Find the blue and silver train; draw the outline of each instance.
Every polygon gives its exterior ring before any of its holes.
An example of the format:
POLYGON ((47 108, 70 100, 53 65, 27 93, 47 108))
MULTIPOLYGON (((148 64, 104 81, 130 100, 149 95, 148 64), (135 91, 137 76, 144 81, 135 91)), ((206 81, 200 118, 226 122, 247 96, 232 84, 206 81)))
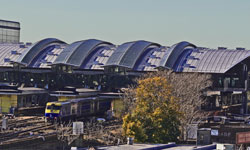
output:
POLYGON ((45 114, 45 118, 47 122, 58 121, 62 121, 73 120, 80 117, 92 115, 97 114, 104 114, 106 111, 111 109, 111 102, 110 98, 109 100, 100 99, 96 97, 92 97, 88 98, 83 98, 73 99, 63 102, 58 102, 60 101, 54 102, 48 102, 46 105, 45 114))

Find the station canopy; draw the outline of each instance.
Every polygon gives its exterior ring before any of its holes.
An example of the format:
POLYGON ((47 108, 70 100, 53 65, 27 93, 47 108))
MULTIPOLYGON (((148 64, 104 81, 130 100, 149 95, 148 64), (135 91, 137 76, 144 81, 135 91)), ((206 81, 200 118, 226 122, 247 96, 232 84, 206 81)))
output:
POLYGON ((82 40, 68 44, 56 38, 46 38, 35 43, 3 44, 5 43, 0 44, 0 67, 13 67, 13 64, 17 64, 23 67, 38 69, 43 68, 49 69, 54 65, 62 65, 71 66, 75 69, 82 70, 103 70, 110 67, 118 67, 125 68, 128 70, 137 72, 156 71, 160 68, 170 69, 176 72, 190 72, 213 73, 224 73, 228 71, 236 65, 242 62, 250 57, 250 51, 242 48, 232 49, 220 48, 214 49, 198 47, 195 45, 186 41, 180 42, 171 46, 164 46, 157 43, 141 40, 124 43, 120 45, 115 45, 109 42, 93 39, 82 40))

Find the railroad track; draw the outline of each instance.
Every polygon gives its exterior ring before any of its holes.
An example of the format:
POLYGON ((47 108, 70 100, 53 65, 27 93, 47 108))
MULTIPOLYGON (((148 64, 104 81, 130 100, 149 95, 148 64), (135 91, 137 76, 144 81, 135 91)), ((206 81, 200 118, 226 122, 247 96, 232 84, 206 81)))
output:
POLYGON ((8 124, 8 129, 11 129, 3 132, 0 132, 0 142, 1 142, 12 139, 17 138, 20 136, 27 135, 27 136, 30 135, 30 132, 37 132, 37 131, 41 132, 46 129, 52 128, 52 126, 50 125, 45 124, 45 123, 41 117, 34 116, 36 117, 27 118, 19 120, 11 120, 8 124))
MULTIPOLYGON (((34 116, 36 117, 22 118, 24 119, 18 118, 15 120, 10 119, 9 123, 8 121, 8 128, 10 129, 3 132, 0 132, 0 150, 2 148, 1 147, 12 146, 23 143, 26 143, 27 141, 31 141, 33 142, 43 140, 50 137, 56 138, 58 134, 59 132, 60 134, 60 125, 57 129, 56 125, 50 124, 45 123, 42 117, 34 116)), ((101 129, 106 130, 108 134, 107 138, 108 138, 114 134, 108 132, 115 129, 121 124, 120 121, 115 120, 111 120, 106 122, 100 123, 97 122, 91 125, 93 125, 97 127, 95 129, 89 128, 88 132, 85 132, 89 134, 95 135, 99 134, 99 133, 101 129)), ((90 120, 82 119, 87 122, 90 120)), ((70 133, 72 132, 71 130, 70 133)))
POLYGON ((42 124, 45 122, 42 120, 28 120, 30 121, 23 122, 19 122, 8 125, 8 128, 12 129, 17 128, 26 127, 27 126, 31 126, 35 124, 42 124))
MULTIPOLYGON (((25 119, 17 120, 17 118, 13 119, 9 119, 8 124, 9 127, 13 127, 18 124, 22 124, 23 123, 24 124, 30 121, 35 120, 41 119, 41 117, 35 116, 33 117, 27 118, 25 119)), ((2 125, 2 121, 0 121, 0 128, 2 125)))
POLYGON ((26 129, 27 130, 24 130, 12 133, 0 136, 0 142, 3 144, 7 141, 14 139, 18 140, 18 139, 22 138, 30 137, 33 135, 30 135, 30 132, 38 132, 36 131, 43 132, 44 130, 51 129, 52 129, 56 126, 52 125, 47 125, 49 126, 41 125, 43 126, 38 126, 26 129), (19 138, 17 139, 15 138, 19 138))

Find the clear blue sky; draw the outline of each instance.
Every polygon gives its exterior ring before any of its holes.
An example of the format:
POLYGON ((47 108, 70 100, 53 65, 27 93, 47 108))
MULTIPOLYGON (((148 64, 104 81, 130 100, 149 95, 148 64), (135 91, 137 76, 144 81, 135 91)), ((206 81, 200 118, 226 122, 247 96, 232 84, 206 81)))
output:
POLYGON ((240 47, 245 47, 250 49, 250 0, 182 0, 87 0, 24 0, 2 0, 0 7, 0 19, 19 21, 21 24, 21 41, 28 42, 34 42, 43 38, 50 37, 58 38, 68 43, 89 38, 95 38, 108 41, 117 44, 140 39, 152 41, 164 45, 171 45, 184 40, 191 42, 199 46, 203 46, 215 48, 219 46, 223 46, 231 48, 240 47))

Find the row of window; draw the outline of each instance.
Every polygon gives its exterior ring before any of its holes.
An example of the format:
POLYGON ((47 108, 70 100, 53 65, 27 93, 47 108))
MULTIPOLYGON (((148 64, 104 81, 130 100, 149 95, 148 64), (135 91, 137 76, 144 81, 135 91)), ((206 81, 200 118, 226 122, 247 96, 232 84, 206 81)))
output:
POLYGON ((218 85, 216 86, 220 87, 233 88, 242 88, 242 86, 243 86, 239 77, 228 77, 222 78, 221 76, 218 80, 218 85))
POLYGON ((20 24, 16 22, 12 22, 0 20, 0 25, 2 26, 15 27, 19 28, 20 26, 20 24))
POLYGON ((19 36, 2 36, 0 33, 0 43, 18 43, 19 41, 19 36))
POLYGON ((15 36, 19 36, 20 32, 19 30, 15 30, 9 29, 0 28, 0 34, 7 35, 15 36))
POLYGON ((20 38, 20 30, 7 29, 3 28, 0 27, 0 43, 18 43, 20 38))
POLYGON ((15 36, 5 35, 1 35, 0 33, 0 39, 3 40, 7 40, 5 39, 9 40, 13 40, 14 39, 19 40, 19 36, 15 36))

